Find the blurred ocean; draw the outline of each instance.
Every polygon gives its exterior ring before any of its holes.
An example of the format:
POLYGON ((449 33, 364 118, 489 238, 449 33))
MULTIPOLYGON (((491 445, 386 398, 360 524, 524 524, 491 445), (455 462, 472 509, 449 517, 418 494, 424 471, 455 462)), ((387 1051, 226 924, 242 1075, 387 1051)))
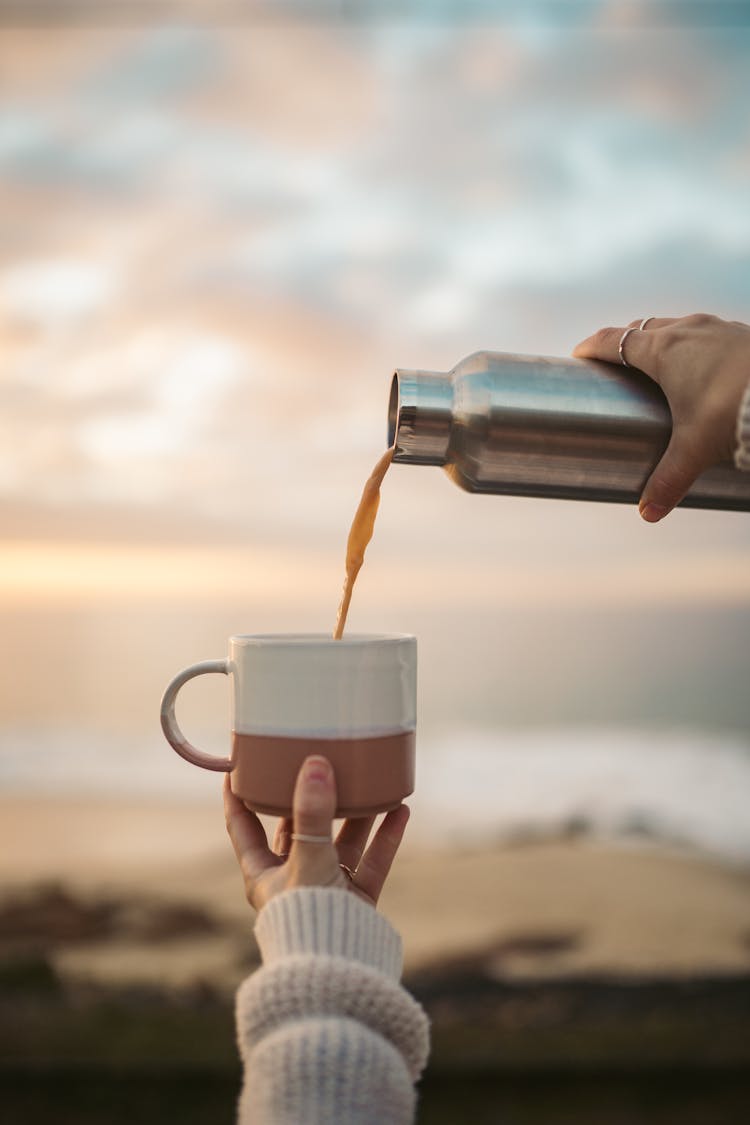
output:
MULTIPOLYGON (((750 613, 744 606, 690 605, 636 612, 594 604, 566 609, 451 606, 432 608, 389 603, 376 589, 377 564, 354 595, 351 629, 415 632, 419 651, 418 773, 410 835, 416 840, 470 844, 554 833, 600 835, 625 841, 656 842, 698 849, 732 862, 750 862, 750 730, 746 650, 750 613)), ((119 797, 200 802, 220 802, 220 777, 188 765, 169 748, 159 726, 159 700, 165 685, 182 666, 226 654, 226 639, 233 631, 325 630, 329 599, 318 595, 311 603, 246 600, 240 612, 232 594, 229 601, 93 601, 0 607, 0 793, 119 797)), ((208 752, 225 756, 228 748, 228 692, 225 677, 205 675, 182 691, 177 714, 187 737, 208 752)))
MULTIPOLYGON (((729 862, 750 863, 750 741, 726 735, 710 736, 689 731, 637 730, 623 728, 498 730, 459 727, 419 738, 417 790, 409 802, 412 812, 410 835, 421 843, 471 846, 510 840, 519 843, 554 834, 567 837, 591 836, 628 843, 655 844, 698 850, 729 862)), ((184 763, 170 750, 154 723, 152 731, 137 738, 81 730, 5 729, 0 732, 0 790, 8 796, 14 793, 215 803, 220 817, 220 777, 184 763)))

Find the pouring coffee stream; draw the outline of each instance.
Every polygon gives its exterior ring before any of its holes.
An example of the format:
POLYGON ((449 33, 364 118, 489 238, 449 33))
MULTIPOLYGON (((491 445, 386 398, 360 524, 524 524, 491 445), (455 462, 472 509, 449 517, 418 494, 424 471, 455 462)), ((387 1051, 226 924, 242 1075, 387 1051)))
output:
POLYGON ((386 473, 393 459, 393 449, 389 448, 378 461, 366 483, 350 529, 347 544, 345 568, 345 580, 342 598, 338 611, 333 636, 336 641, 342 638, 355 581, 363 563, 366 548, 372 537, 380 499, 380 489, 386 473))

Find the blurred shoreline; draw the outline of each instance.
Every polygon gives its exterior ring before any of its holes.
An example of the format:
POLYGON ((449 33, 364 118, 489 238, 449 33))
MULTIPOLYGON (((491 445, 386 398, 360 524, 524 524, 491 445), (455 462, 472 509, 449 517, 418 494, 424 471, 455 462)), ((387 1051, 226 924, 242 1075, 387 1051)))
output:
MULTIPOLYGON (((381 907, 403 936, 406 968, 417 970, 467 957, 490 964, 497 979, 519 980, 606 975, 639 978, 721 975, 750 972, 750 867, 728 867, 701 856, 647 846, 622 848, 576 837, 539 837, 486 847, 432 847, 407 839, 384 892, 381 907)), ((229 990, 240 979, 237 969, 252 953, 252 917, 226 837, 220 806, 166 804, 161 802, 3 797, 0 804, 0 902, 42 902, 50 887, 84 903, 139 900, 142 906, 180 904, 201 911, 212 923, 204 933, 173 934, 175 944, 153 943, 115 925, 98 940, 95 935, 55 945, 51 960, 64 977, 116 984, 150 980, 182 988, 199 979, 229 990)))
MULTIPOLYGON (((750 1056, 750 872, 649 848, 623 852, 576 840, 477 849, 430 850, 407 844, 393 871, 380 905, 405 940, 405 984, 428 1011, 432 1032, 432 1059, 421 1086, 419 1120, 451 1122, 469 1107, 476 1122, 510 1119, 524 1105, 529 1122, 639 1121, 650 1103, 649 1122, 670 1125, 683 1121, 745 1120, 750 1056), (640 1108, 622 1116, 629 1101, 640 1108)), ((8 1119, 32 1125, 49 1120, 50 1107, 63 1096, 62 1125, 129 1120, 158 1121, 177 1111, 184 1122, 231 1119, 240 1081, 233 1012, 233 990, 258 964, 251 917, 217 809, 164 803, 4 798, 0 803, 0 1074, 8 1119)))
MULTIPOLYGON (((405 984, 425 1007, 432 1023, 432 1054, 420 1097, 420 1122, 449 1122, 470 1105, 476 1122, 504 1120, 524 1106, 530 1122, 590 1125, 601 1120, 674 1124, 679 1121, 743 1120, 750 1095, 750 869, 647 845, 625 848, 553 836, 484 847, 432 847, 406 840, 379 905, 404 938, 405 984)), ((10 1120, 44 1123, 57 1096, 67 1099, 63 1125, 133 1119, 160 1120, 177 1109, 186 1123, 231 1118, 240 1080, 232 1010, 235 987, 258 963, 252 921, 218 805, 6 796, 0 799, 0 1074, 10 1120)))

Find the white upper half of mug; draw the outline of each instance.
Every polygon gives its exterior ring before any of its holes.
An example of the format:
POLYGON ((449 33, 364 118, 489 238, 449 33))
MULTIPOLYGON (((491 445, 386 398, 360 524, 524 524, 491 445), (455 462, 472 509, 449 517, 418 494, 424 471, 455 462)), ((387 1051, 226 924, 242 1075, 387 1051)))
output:
POLYGON ((416 729, 416 637, 404 635, 353 634, 336 641, 326 634, 268 634, 231 637, 229 659, 232 684, 232 724, 236 733, 318 737, 368 737, 416 729))

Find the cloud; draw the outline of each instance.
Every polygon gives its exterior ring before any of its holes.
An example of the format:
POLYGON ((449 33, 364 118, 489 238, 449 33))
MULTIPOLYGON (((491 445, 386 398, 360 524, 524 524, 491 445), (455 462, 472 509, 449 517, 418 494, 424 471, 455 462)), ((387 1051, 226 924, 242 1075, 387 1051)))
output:
MULTIPOLYGON (((75 34, 59 35, 51 79, 42 67, 13 68, 0 118, 0 171, 10 183, 0 275, 4 318, 4 440, 0 480, 7 505, 26 497, 40 515, 56 502, 77 516, 89 503, 94 536, 107 499, 131 520, 139 505, 192 515, 198 529, 222 522, 245 536, 334 540, 383 441, 388 376, 395 365, 446 368, 476 349, 565 352, 603 318, 702 308, 736 316, 748 305, 750 75, 738 43, 685 28, 676 33, 617 24, 624 7, 589 3, 547 20, 536 6, 509 5, 502 22, 365 20, 356 26, 297 23, 202 31, 109 32, 83 48, 75 34)), ((475 517, 455 501, 455 525, 465 533, 475 517)), ((409 502, 395 497, 392 508, 407 535, 409 502)))
POLYGON ((23 263, 6 270, 0 279, 0 306, 10 318, 32 324, 40 328, 54 329, 60 325, 89 318, 102 310, 105 305, 117 298, 117 284, 114 271, 100 262, 70 259, 51 259, 23 263))
POLYGON ((222 49, 220 40, 210 32, 186 27, 164 26, 148 30, 109 52, 105 61, 94 59, 89 70, 73 88, 72 97, 87 106, 99 105, 105 113, 121 105, 130 106, 139 102, 151 107, 157 102, 182 96, 212 81, 222 66, 222 49))

